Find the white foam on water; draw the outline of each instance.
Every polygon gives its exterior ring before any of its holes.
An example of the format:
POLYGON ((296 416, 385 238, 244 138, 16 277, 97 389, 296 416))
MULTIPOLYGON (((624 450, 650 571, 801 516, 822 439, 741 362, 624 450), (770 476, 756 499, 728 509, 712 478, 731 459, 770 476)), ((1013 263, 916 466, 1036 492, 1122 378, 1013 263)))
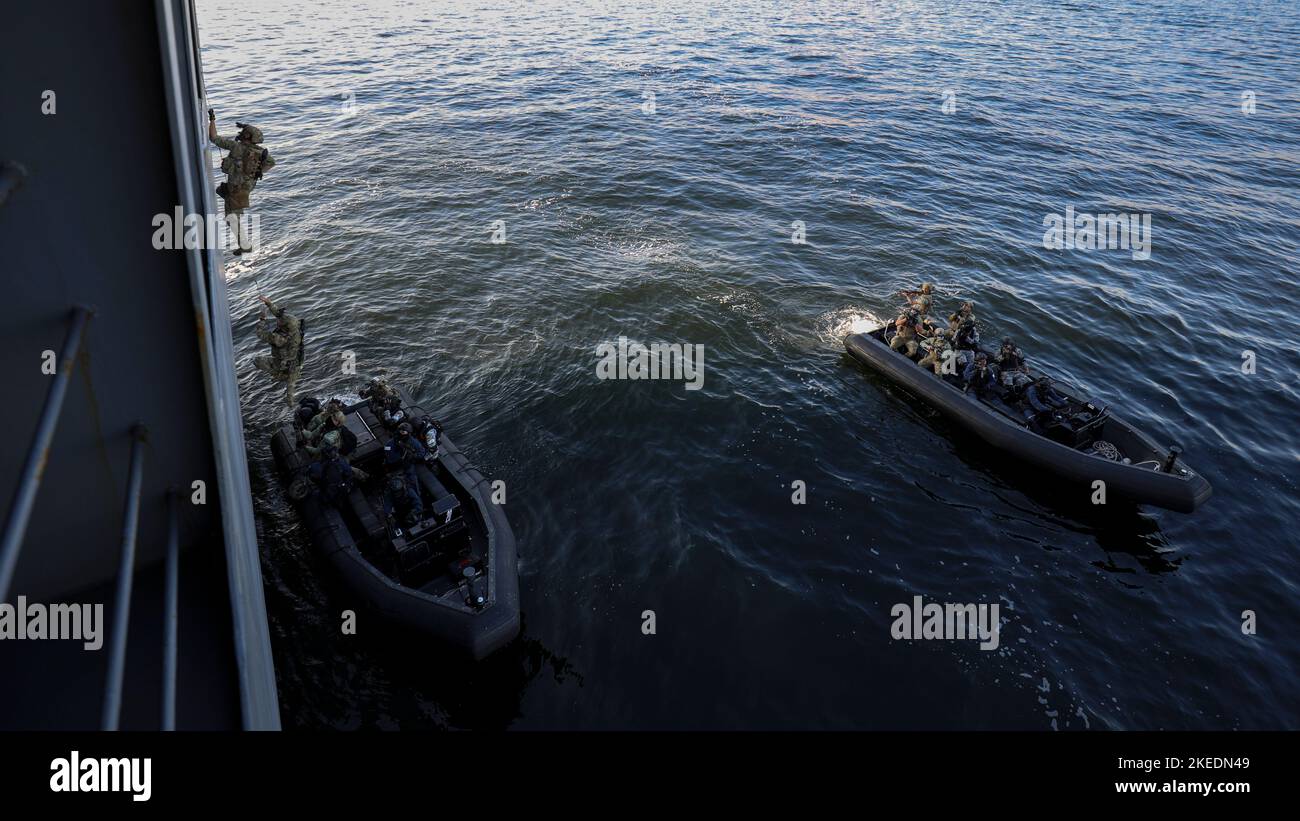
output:
POLYGON ((839 348, 843 346, 844 338, 851 334, 868 332, 884 324, 884 320, 869 309, 857 307, 845 307, 822 315, 817 322, 817 337, 829 347, 839 348))

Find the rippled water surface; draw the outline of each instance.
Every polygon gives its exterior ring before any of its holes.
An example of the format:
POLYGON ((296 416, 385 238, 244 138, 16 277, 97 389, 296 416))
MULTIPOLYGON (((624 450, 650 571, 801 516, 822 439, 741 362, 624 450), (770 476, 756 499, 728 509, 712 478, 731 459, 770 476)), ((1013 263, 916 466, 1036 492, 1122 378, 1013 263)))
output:
POLYGON ((1300 242, 1300 11, 1291 3, 873 3, 475 4, 330 2, 290 5, 201 0, 207 94, 228 133, 236 119, 258 123, 279 163, 256 191, 264 249, 228 268, 284 723, 297 727, 729 728, 1251 728, 1300 725, 1297 523, 1296 328, 1300 242), (274 476, 266 439, 283 412, 274 386, 252 370, 254 303, 259 287, 309 321, 306 390, 324 395, 357 387, 338 373, 338 352, 355 351, 363 375, 386 371, 438 411, 463 449, 508 488, 508 513, 519 538, 524 638, 477 669, 363 622, 359 637, 339 636, 338 613, 352 603, 314 558, 274 476), (1095 506, 1004 460, 844 356, 841 338, 855 324, 893 312, 898 289, 934 280, 943 308, 973 297, 988 338, 1012 333, 1035 360, 1083 386, 1163 442, 1177 441, 1216 488, 1211 503, 1193 515, 1095 506), (998 650, 983 652, 972 642, 891 642, 889 609, 918 595, 940 602, 999 602, 1004 623, 998 650), (705 386, 595 379, 596 345, 619 338, 705 345, 705 386), (1151 260, 1120 251, 1045 251, 1043 217, 1076 210, 1152 214, 1151 260), (656 611, 657 635, 641 635, 642 611, 656 611), (1258 635, 1242 634, 1241 611, 1257 613, 1258 635), (807 483, 807 505, 791 504, 793 481, 807 483), (1241 373, 1245 349, 1256 351, 1257 373, 1241 373), (807 244, 791 243, 793 221, 806 224, 807 244), (508 242, 489 241, 499 219, 508 242))

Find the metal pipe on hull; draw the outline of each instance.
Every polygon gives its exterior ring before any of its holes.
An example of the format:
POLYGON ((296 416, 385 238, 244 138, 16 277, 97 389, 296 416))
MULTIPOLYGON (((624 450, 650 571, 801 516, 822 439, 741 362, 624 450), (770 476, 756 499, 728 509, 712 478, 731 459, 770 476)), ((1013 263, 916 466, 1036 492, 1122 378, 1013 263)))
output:
POLYGON ((109 672, 105 689, 102 730, 113 731, 118 729, 125 664, 130 605, 138 530, 144 453, 147 431, 143 426, 137 424, 132 431, 133 442, 131 452, 124 512, 121 558, 116 591, 113 633, 111 637, 109 672))
POLYGON ((0 601, 6 600, 15 570, 22 542, 43 474, 49 450, 65 397, 72 370, 79 352, 85 326, 92 312, 86 307, 79 306, 73 310, 72 323, 68 330, 60 356, 56 363, 56 373, 48 394, 21 474, 16 487, 0 548, 0 601))
POLYGON ((179 545, 178 504, 177 493, 173 490, 168 493, 167 501, 168 517, 168 539, 166 557, 164 607, 163 689, 162 730, 167 731, 175 730, 175 715, 177 672, 178 628, 178 589, 179 545))

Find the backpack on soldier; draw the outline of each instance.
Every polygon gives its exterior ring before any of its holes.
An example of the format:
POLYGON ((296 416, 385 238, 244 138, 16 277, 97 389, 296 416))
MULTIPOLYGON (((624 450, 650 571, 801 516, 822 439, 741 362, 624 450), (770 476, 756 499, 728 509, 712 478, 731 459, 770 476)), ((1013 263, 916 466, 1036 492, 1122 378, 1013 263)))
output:
POLYGON ((250 182, 255 180, 260 179, 262 163, 262 152, 256 152, 250 148, 244 151, 241 160, 241 171, 245 180, 250 182))

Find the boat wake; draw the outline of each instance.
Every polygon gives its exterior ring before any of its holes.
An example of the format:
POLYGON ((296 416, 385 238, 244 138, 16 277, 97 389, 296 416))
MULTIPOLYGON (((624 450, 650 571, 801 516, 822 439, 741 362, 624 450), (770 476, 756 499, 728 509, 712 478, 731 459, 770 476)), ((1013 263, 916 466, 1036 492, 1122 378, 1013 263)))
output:
POLYGON ((868 309, 857 307, 845 307, 824 314, 818 318, 816 325, 817 336, 822 344, 829 348, 842 349, 845 336, 854 333, 863 333, 884 324, 884 320, 868 309))

